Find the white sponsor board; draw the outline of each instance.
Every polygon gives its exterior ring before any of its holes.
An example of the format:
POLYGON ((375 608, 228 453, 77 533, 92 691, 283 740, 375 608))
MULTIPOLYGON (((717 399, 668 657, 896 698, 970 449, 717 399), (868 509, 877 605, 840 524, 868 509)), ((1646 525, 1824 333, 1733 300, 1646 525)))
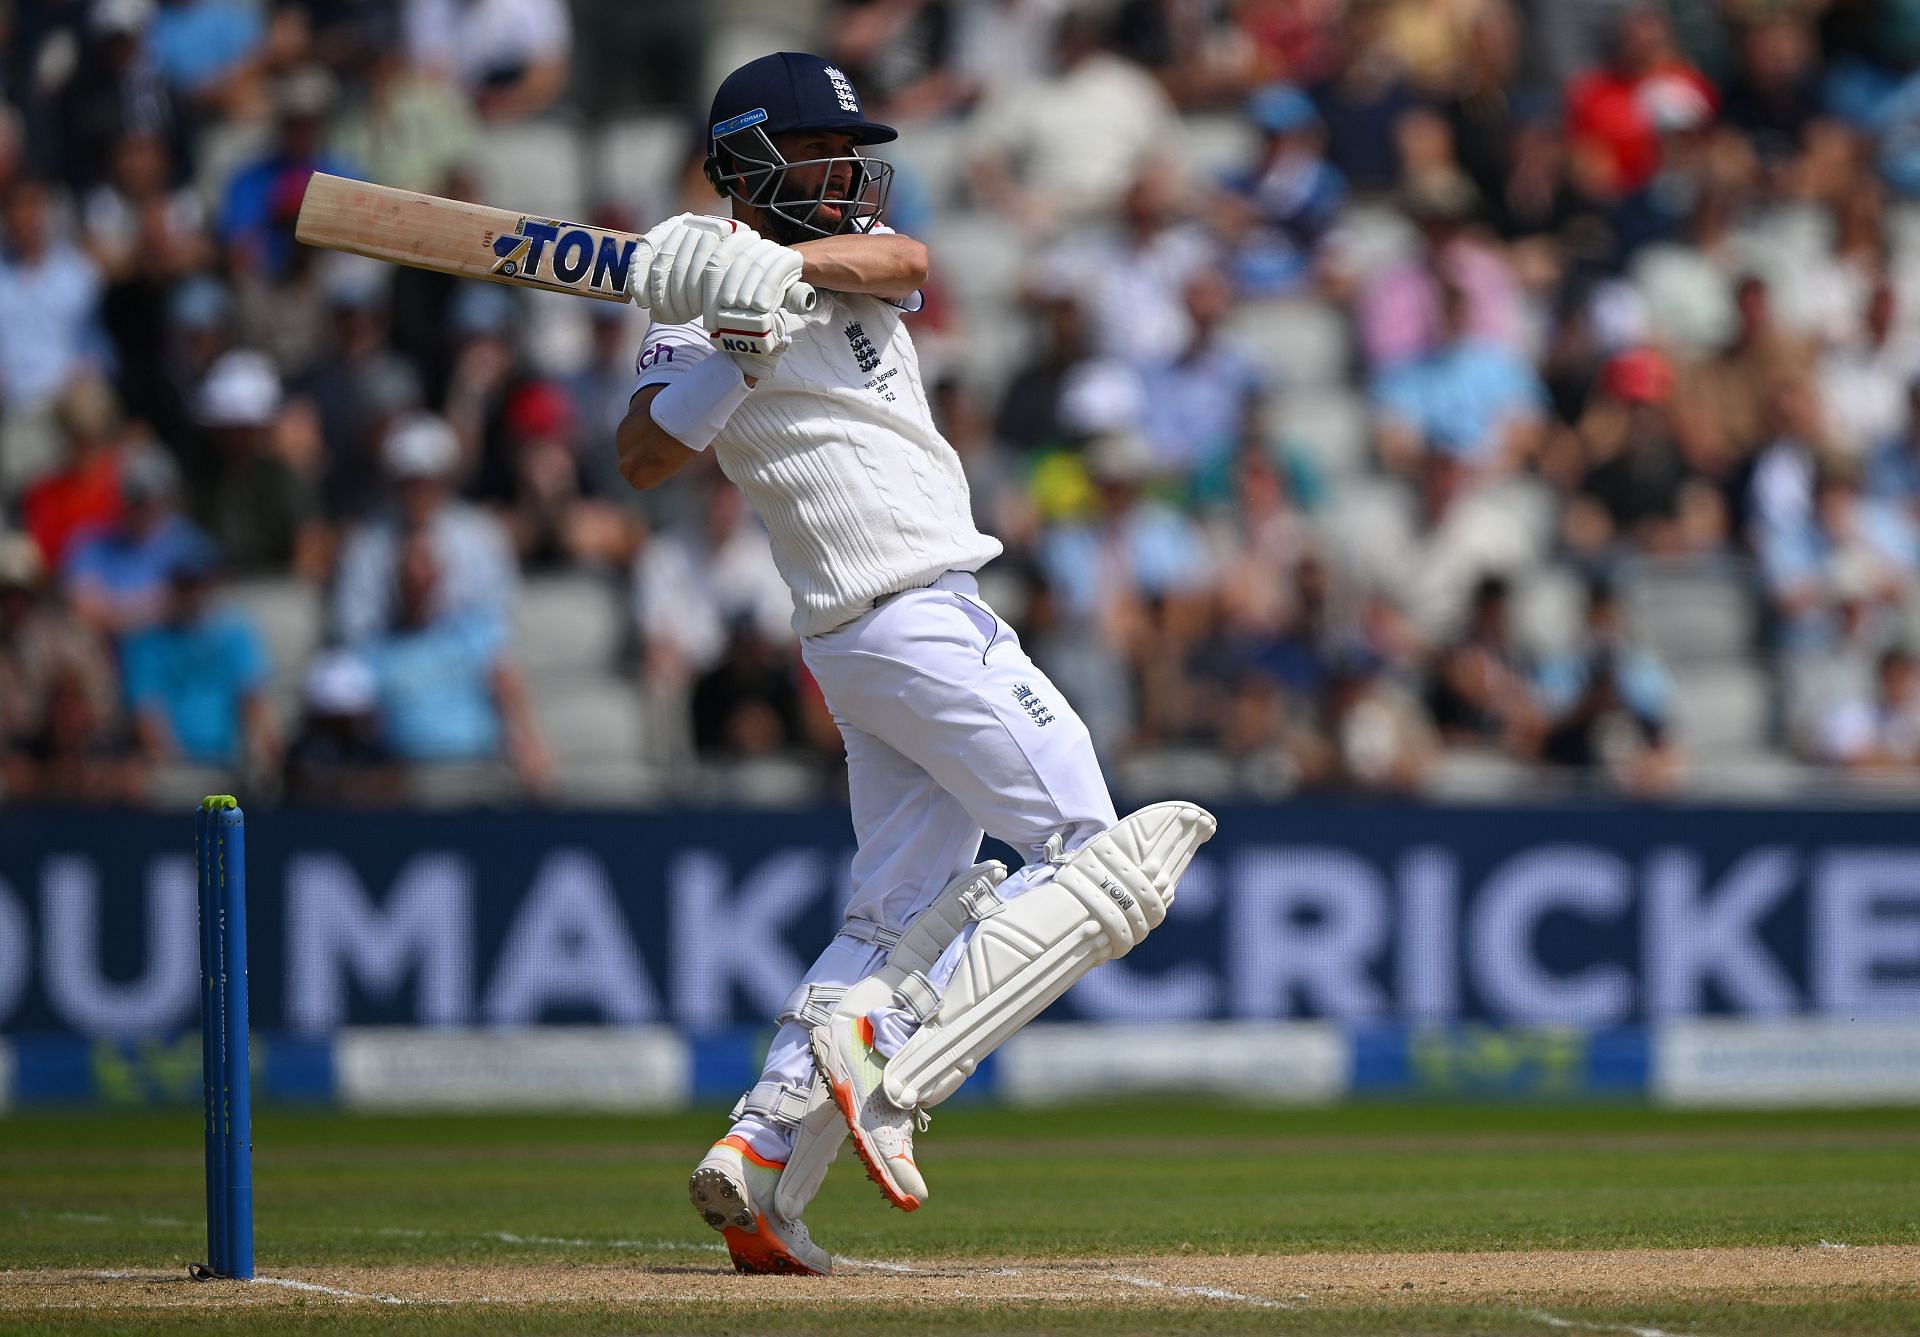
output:
POLYGON ((621 1111, 683 1108, 689 1100, 691 1063, 686 1043, 669 1028, 558 1027, 520 1030, 347 1029, 336 1038, 334 1052, 338 1098, 348 1108, 383 1110, 577 1108, 621 1111))
POLYGON ((1009 1039, 997 1056, 996 1091, 1002 1099, 1014 1104, 1036 1104, 1129 1093, 1208 1093, 1286 1103, 1330 1103, 1345 1095, 1351 1076, 1351 1047, 1342 1031, 1334 1025, 1314 1022, 1236 1023, 1188 1023, 1160 1025, 1034 1024, 1009 1039))
POLYGON ((1654 1036, 1652 1092, 1661 1104, 1705 1106, 1805 1106, 1912 1103, 1920 1100, 1920 1024, 1902 1021, 1809 1019, 1765 1021, 1718 1019, 1674 1022, 1658 1028, 1654 1036))

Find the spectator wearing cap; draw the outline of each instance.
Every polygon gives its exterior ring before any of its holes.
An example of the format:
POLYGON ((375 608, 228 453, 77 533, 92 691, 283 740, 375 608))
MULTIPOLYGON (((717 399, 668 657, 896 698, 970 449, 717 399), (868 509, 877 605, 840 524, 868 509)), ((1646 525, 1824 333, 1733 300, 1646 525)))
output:
POLYGON ((100 376, 84 376, 73 381, 61 397, 57 415, 66 446, 60 466, 27 489, 21 498, 21 520, 50 567, 59 568, 74 538, 85 531, 103 529, 117 521, 121 511, 119 465, 127 447, 124 426, 112 387, 100 376))
POLYGON ((75 376, 90 368, 105 368, 111 355, 98 320, 103 284, 99 268, 82 250, 55 233, 47 185, 29 178, 16 181, 6 194, 4 206, 4 254, 0 256, 0 454, 0 498, 8 497, 51 465, 59 452, 53 410, 60 393, 75 376))
POLYGON ((284 792, 288 802, 332 806, 368 807, 396 799, 401 794, 400 775, 394 753, 386 741, 379 709, 379 682, 365 661, 348 650, 325 650, 309 664, 302 688, 302 725, 287 751, 284 792))
POLYGON ((1276 83, 1259 88, 1248 100, 1244 114, 1263 135, 1255 162, 1227 177, 1221 221, 1232 248, 1230 267, 1238 290, 1248 297, 1292 291, 1311 281, 1315 252, 1336 220, 1349 192, 1343 175, 1326 160, 1324 128, 1312 100, 1292 84, 1276 83))
POLYGON ((1571 550, 1585 558, 1604 558, 1618 549, 1663 556, 1678 556, 1720 550, 1728 539, 1728 521, 1723 498, 1714 484, 1691 473, 1674 440, 1668 414, 1675 379, 1670 362, 1655 349, 1642 347, 1617 354, 1603 366, 1597 391, 1577 427, 1581 475, 1563 518, 1563 536, 1571 550))
POLYGON ((1546 658, 1534 673, 1535 698, 1546 719, 1539 757, 1547 765, 1579 769, 1621 791, 1643 797, 1669 793, 1679 778, 1683 755, 1672 730, 1672 681, 1659 659, 1627 638, 1623 613, 1615 589, 1600 580, 1589 585, 1583 643, 1570 651, 1546 658))
POLYGON ((169 570, 163 619, 128 636, 121 646, 125 691, 142 751, 153 764, 186 764, 219 768, 251 781, 278 775, 280 743, 267 693, 272 667, 259 633, 244 616, 215 602, 219 563, 210 553, 180 557, 169 570))
POLYGON ((561 385, 547 378, 529 378, 509 389, 489 433, 479 488, 481 499, 495 502, 523 565, 544 566, 623 555, 608 545, 604 520, 611 505, 588 500, 583 494, 580 460, 575 450, 582 438, 572 402, 561 385))
POLYGON ((210 563, 216 555, 215 545, 205 533, 179 514, 180 472, 172 457, 156 443, 144 442, 127 451, 120 468, 121 515, 117 521, 102 529, 86 531, 74 537, 61 574, 71 607, 91 625, 119 637, 155 624, 166 612, 170 573, 184 562, 210 563))
POLYGON ((46 569, 34 544, 23 536, 0 534, 0 773, 8 798, 115 799, 130 797, 134 776, 128 772, 120 742, 119 690, 113 665, 103 640, 46 597, 46 569))
POLYGON ((222 196, 216 218, 216 234, 236 272, 252 272, 271 280, 281 277, 294 257, 293 231, 308 179, 316 171, 345 176, 359 175, 354 165, 324 149, 325 120, 336 98, 334 79, 320 66, 304 66, 282 75, 274 90, 276 136, 265 154, 237 168, 222 196))
POLYGON ((1547 403, 1545 389, 1533 367, 1504 346, 1477 335, 1470 326, 1465 295, 1450 285, 1442 287, 1443 342, 1435 351, 1415 361, 1392 368, 1378 378, 1371 393, 1380 458, 1393 470, 1411 474, 1420 455, 1436 449, 1454 453, 1483 475, 1505 474, 1529 460, 1539 444, 1547 403))
POLYGON ((309 487, 280 450, 274 434, 283 406, 282 385, 270 362, 260 353, 237 349, 224 355, 212 368, 195 402, 195 417, 206 441, 206 455, 194 486, 191 510, 197 522, 213 537, 230 569, 243 574, 313 568, 320 540, 309 487))
POLYGON ((339 638, 349 646, 363 643, 393 624, 400 555, 413 536, 424 536, 436 558, 437 572, 431 584, 440 612, 477 619, 504 637, 519 581, 511 543, 501 523, 485 510, 455 498, 451 485, 461 457, 460 443, 444 418, 416 413, 399 420, 389 431, 382 447, 384 469, 391 488, 391 502, 350 531, 339 556, 332 621, 339 638))
POLYGON ((468 94, 483 117, 493 122, 525 119, 551 105, 564 93, 572 47, 572 22, 563 0, 405 0, 402 11, 406 51, 412 64, 452 78, 468 94))
POLYGON ((449 597, 438 586, 447 570, 430 536, 417 530, 402 542, 397 555, 391 624, 358 648, 375 679, 386 742, 400 761, 414 763, 476 763, 505 758, 529 791, 542 792, 551 783, 551 762, 534 720, 525 681, 506 656, 504 627, 497 619, 471 607, 448 613, 449 597))

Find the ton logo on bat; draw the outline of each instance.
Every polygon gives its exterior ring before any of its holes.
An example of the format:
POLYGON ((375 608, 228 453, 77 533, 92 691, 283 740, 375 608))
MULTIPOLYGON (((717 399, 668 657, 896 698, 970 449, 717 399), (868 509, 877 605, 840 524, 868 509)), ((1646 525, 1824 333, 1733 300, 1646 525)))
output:
POLYGON ((625 288, 638 244, 637 238, 618 240, 613 236, 577 225, 554 220, 522 217, 513 233, 504 233, 495 238, 491 248, 497 258, 491 273, 537 283, 549 279, 542 269, 551 254, 551 280, 575 286, 592 271, 590 285, 595 291, 618 292, 625 288))

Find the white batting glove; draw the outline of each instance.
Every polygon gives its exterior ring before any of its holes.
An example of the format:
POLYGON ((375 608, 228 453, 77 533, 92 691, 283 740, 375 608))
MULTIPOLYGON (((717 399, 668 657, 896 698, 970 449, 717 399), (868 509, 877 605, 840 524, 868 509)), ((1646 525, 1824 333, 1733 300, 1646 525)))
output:
POLYGON ((701 315, 727 266, 723 254, 729 241, 758 240, 758 234, 734 220, 685 213, 656 226, 645 235, 650 254, 643 285, 637 273, 630 281, 630 298, 648 307, 655 321, 671 324, 688 323, 701 315))
POLYGON ((754 235, 750 238, 729 238, 722 253, 727 265, 710 300, 720 309, 773 312, 780 310, 788 291, 800 278, 804 260, 798 251, 754 235))
POLYGON ((709 337, 717 349, 732 358, 746 378, 755 382, 763 381, 773 374, 781 357, 791 345, 790 316, 783 310, 757 310, 749 308, 722 308, 715 303, 704 314, 709 337))

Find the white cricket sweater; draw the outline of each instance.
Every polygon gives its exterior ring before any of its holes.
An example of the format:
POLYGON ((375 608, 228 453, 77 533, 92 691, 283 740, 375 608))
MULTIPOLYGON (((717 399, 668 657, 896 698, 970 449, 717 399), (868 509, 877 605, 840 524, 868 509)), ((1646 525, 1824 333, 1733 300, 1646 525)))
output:
MULTIPOLYGON (((777 566, 793 594, 796 634, 819 635, 858 617, 884 595, 929 584, 947 570, 975 571, 1002 551, 1002 544, 974 527, 968 485, 957 454, 935 428, 902 309, 878 297, 821 292, 815 309, 792 327, 793 342, 771 377, 761 379, 712 442, 720 468, 742 490, 769 533, 777 566)), ((653 324, 636 360, 639 389, 670 382, 715 352, 699 321, 684 325, 653 324)))

